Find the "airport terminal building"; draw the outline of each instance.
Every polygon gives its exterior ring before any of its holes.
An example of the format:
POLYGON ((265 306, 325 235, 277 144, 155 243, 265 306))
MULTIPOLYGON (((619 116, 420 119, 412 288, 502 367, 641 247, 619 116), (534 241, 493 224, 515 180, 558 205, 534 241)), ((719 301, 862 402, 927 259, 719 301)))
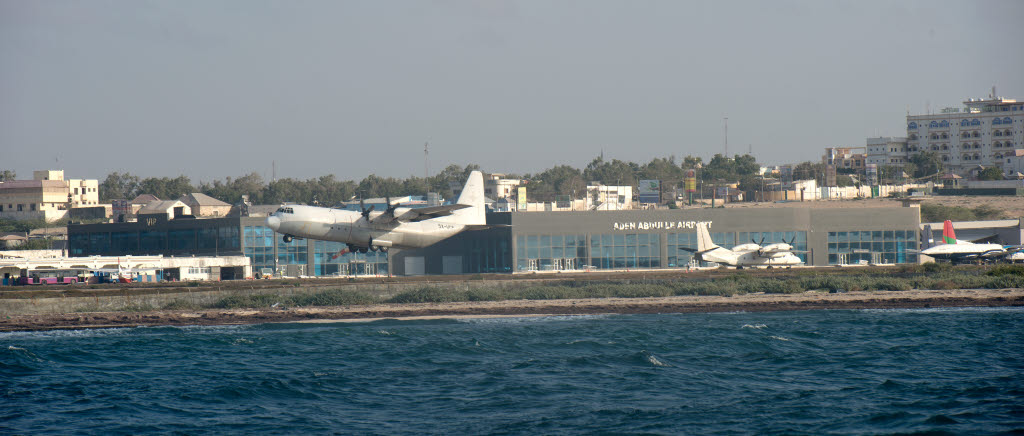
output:
POLYGON ((806 265, 821 266, 864 263, 885 264, 918 263, 920 213, 916 207, 866 208, 784 208, 641 210, 588 212, 516 212, 488 215, 488 223, 502 226, 487 230, 466 232, 427 248, 395 252, 390 268, 397 275, 551 271, 568 270, 626 270, 688 267, 692 258, 691 253, 680 248, 696 248, 696 224, 707 221, 714 243, 727 248, 751 241, 767 244, 792 241, 806 265))
POLYGON ((696 248, 696 224, 707 222, 715 243, 727 248, 752 241, 765 244, 791 241, 807 265, 820 266, 863 263, 884 264, 918 263, 920 212, 916 207, 842 208, 779 207, 563 212, 508 212, 487 214, 491 229, 464 232, 430 247, 381 252, 339 254, 346 247, 342 243, 297 239, 287 243, 265 225, 265 217, 190 218, 148 217, 137 222, 101 224, 69 225, 70 256, 115 255, 215 256, 243 254, 251 259, 254 272, 270 270, 288 276, 461 274, 588 270, 623 270, 684 268, 691 264, 692 254, 680 248, 696 248))

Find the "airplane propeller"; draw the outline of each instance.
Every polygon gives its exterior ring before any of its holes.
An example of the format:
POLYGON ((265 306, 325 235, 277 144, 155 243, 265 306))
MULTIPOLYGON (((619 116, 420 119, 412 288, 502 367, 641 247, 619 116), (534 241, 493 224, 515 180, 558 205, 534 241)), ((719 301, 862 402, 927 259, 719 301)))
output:
POLYGON ((369 218, 370 212, 374 209, 375 205, 372 205, 368 208, 365 207, 364 199, 360 199, 360 205, 361 213, 364 218, 368 220, 369 218))
POLYGON ((385 212, 386 215, 394 216, 395 209, 396 210, 399 206, 399 204, 392 204, 389 196, 386 197, 387 204, 387 208, 385 212))

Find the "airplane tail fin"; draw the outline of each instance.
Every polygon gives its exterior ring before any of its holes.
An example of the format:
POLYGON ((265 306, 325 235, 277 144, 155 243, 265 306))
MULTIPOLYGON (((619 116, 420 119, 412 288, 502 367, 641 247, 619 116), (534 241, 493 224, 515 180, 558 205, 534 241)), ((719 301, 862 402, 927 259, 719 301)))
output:
POLYGON ((697 228, 697 233, 698 237, 697 244, 697 251, 703 253, 720 247, 714 243, 710 235, 707 224, 703 223, 698 223, 697 228))
POLYGON ((943 227, 943 242, 946 244, 956 244, 957 242, 953 227, 951 220, 945 220, 943 227))
POLYGON ((455 222, 459 224, 470 225, 482 225, 486 224, 486 218, 484 202, 484 190, 482 173, 479 171, 472 171, 456 203, 458 204, 472 206, 464 209, 457 210, 453 212, 455 222))

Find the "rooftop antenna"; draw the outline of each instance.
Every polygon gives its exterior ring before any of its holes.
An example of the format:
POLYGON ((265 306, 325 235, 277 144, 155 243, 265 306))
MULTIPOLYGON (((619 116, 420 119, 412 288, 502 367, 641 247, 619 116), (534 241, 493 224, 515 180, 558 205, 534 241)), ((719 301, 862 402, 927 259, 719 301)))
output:
POLYGON ((428 152, 429 142, 425 142, 424 145, 424 164, 425 174, 424 178, 425 182, 429 176, 428 162, 428 158, 429 150, 428 152))

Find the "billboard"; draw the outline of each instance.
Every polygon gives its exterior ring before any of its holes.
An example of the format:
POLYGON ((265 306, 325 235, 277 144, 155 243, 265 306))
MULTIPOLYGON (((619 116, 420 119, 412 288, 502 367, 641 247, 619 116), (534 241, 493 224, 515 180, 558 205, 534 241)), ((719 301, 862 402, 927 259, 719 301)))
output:
POLYGON ((696 173, 695 169, 689 169, 685 171, 684 186, 686 192, 696 192, 696 173))
POLYGON ((793 183, 793 167, 790 165, 784 165, 780 167, 780 177, 782 183, 787 185, 793 183))
POLYGON ((640 180, 638 188, 638 197, 640 203, 656 203, 660 202, 660 180, 640 180))
POLYGON ((878 171, 877 164, 866 164, 866 175, 867 183, 873 186, 878 184, 878 171))
POLYGON ((525 186, 521 186, 517 188, 517 210, 527 210, 527 191, 525 186))
POLYGON ((833 165, 827 165, 826 170, 826 186, 832 187, 837 186, 837 178, 836 167, 833 165))

